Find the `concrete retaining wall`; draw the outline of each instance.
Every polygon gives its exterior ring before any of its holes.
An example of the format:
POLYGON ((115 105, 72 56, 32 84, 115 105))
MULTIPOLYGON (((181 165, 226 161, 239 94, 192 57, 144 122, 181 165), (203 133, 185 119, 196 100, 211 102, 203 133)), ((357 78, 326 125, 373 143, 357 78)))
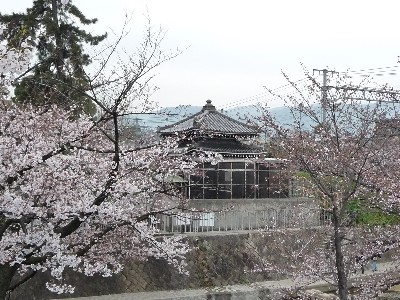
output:
MULTIPOLYGON (((68 271, 65 277, 67 282, 76 286, 74 297, 78 297, 124 293, 167 290, 205 288, 248 283, 283 278, 278 273, 270 272, 253 272, 260 264, 260 254, 275 264, 286 264, 286 260, 281 259, 280 253, 276 253, 274 240, 282 238, 278 236, 265 236, 256 233, 240 233, 205 235, 196 235, 188 236, 186 241, 194 247, 187 257, 189 276, 180 274, 163 260, 150 259, 144 262, 132 261, 127 261, 123 272, 110 278, 103 278, 99 276, 88 277, 68 271)), ((44 285, 49 276, 45 272, 32 279, 18 290, 13 293, 11 299, 46 299, 71 297, 71 295, 55 295, 47 291, 44 285)), ((294 230, 285 233, 285 238, 289 237, 288 241, 297 239, 298 233, 294 230)), ((275 235, 282 235, 283 233, 276 232, 275 235)), ((293 247, 298 247, 298 244, 293 244, 293 247)))

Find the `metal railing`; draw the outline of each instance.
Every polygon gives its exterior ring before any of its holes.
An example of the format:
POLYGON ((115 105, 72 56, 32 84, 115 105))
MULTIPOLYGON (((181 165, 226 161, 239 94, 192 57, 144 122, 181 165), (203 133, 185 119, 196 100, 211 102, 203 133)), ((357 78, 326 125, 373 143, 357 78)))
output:
POLYGON ((280 228, 304 228, 308 227, 329 225, 331 222, 330 214, 320 209, 306 209, 302 210, 292 209, 271 209, 252 211, 230 211, 208 212, 178 212, 174 214, 166 215, 158 215, 156 225, 161 233, 176 233, 199 232, 233 231, 265 229, 280 228))

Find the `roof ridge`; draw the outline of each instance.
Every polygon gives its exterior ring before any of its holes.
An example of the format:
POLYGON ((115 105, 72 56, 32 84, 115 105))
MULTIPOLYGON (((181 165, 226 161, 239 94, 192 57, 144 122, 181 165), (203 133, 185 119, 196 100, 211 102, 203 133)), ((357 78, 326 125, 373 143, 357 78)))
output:
POLYGON ((166 126, 159 127, 158 131, 160 131, 177 125, 187 121, 190 119, 195 117, 205 112, 200 111, 196 113, 187 117, 182 120, 169 125, 164 125, 166 126))
POLYGON ((252 126, 249 125, 245 123, 235 119, 216 110, 217 111, 209 111, 209 113, 216 113, 232 121, 242 125, 250 128, 253 129, 252 126))
POLYGON ((175 132, 187 132, 201 130, 205 132, 212 132, 221 134, 254 136, 259 134, 260 130, 256 127, 235 119, 219 111, 211 104, 211 100, 207 100, 207 103, 202 110, 185 118, 184 119, 169 125, 158 128, 158 132, 162 134, 172 134, 175 132))

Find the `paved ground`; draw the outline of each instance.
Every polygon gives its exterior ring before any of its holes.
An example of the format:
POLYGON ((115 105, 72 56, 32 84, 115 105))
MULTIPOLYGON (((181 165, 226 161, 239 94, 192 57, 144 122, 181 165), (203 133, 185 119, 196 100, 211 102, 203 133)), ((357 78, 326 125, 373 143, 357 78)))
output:
MULTIPOLYGON (((232 299, 243 299, 247 300, 252 299, 259 299, 258 296, 261 290, 273 290, 292 287, 296 284, 292 280, 286 279, 288 280, 270 281, 258 282, 253 284, 241 285, 234 285, 217 288, 209 289, 180 290, 176 291, 166 291, 146 292, 123 294, 118 294, 77 298, 69 298, 69 300, 171 300, 175 299, 186 300, 202 300, 215 299, 213 295, 233 294, 232 299)), ((394 268, 397 270, 399 267, 399 263, 395 264, 391 262, 384 263, 379 263, 377 273, 384 273, 394 268)), ((351 276, 350 279, 356 277, 365 276, 369 276, 374 273, 367 267, 364 274, 361 274, 361 271, 351 276)), ((323 286, 327 286, 327 283, 323 281, 319 281, 309 285, 309 288, 319 288, 323 286)))

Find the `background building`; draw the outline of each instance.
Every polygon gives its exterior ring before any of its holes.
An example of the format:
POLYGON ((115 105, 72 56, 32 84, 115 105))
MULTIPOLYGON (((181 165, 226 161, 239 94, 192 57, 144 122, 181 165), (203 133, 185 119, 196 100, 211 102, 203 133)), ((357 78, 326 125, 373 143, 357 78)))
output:
POLYGON ((190 199, 188 208, 195 209, 197 213, 187 213, 162 219, 161 226, 168 231, 174 230, 174 225, 186 227, 183 230, 213 230, 252 229, 266 227, 293 227, 301 225, 318 225, 320 220, 319 209, 310 198, 298 197, 293 197, 291 182, 285 169, 285 161, 267 157, 267 155, 258 139, 260 133, 256 126, 238 121, 217 111, 211 100, 207 100, 201 111, 173 124, 159 128, 160 137, 176 136, 179 140, 179 147, 181 155, 189 155, 199 162, 195 174, 184 180, 185 195, 190 199), (211 153, 218 154, 222 158, 215 163, 204 161, 203 157, 211 153))

